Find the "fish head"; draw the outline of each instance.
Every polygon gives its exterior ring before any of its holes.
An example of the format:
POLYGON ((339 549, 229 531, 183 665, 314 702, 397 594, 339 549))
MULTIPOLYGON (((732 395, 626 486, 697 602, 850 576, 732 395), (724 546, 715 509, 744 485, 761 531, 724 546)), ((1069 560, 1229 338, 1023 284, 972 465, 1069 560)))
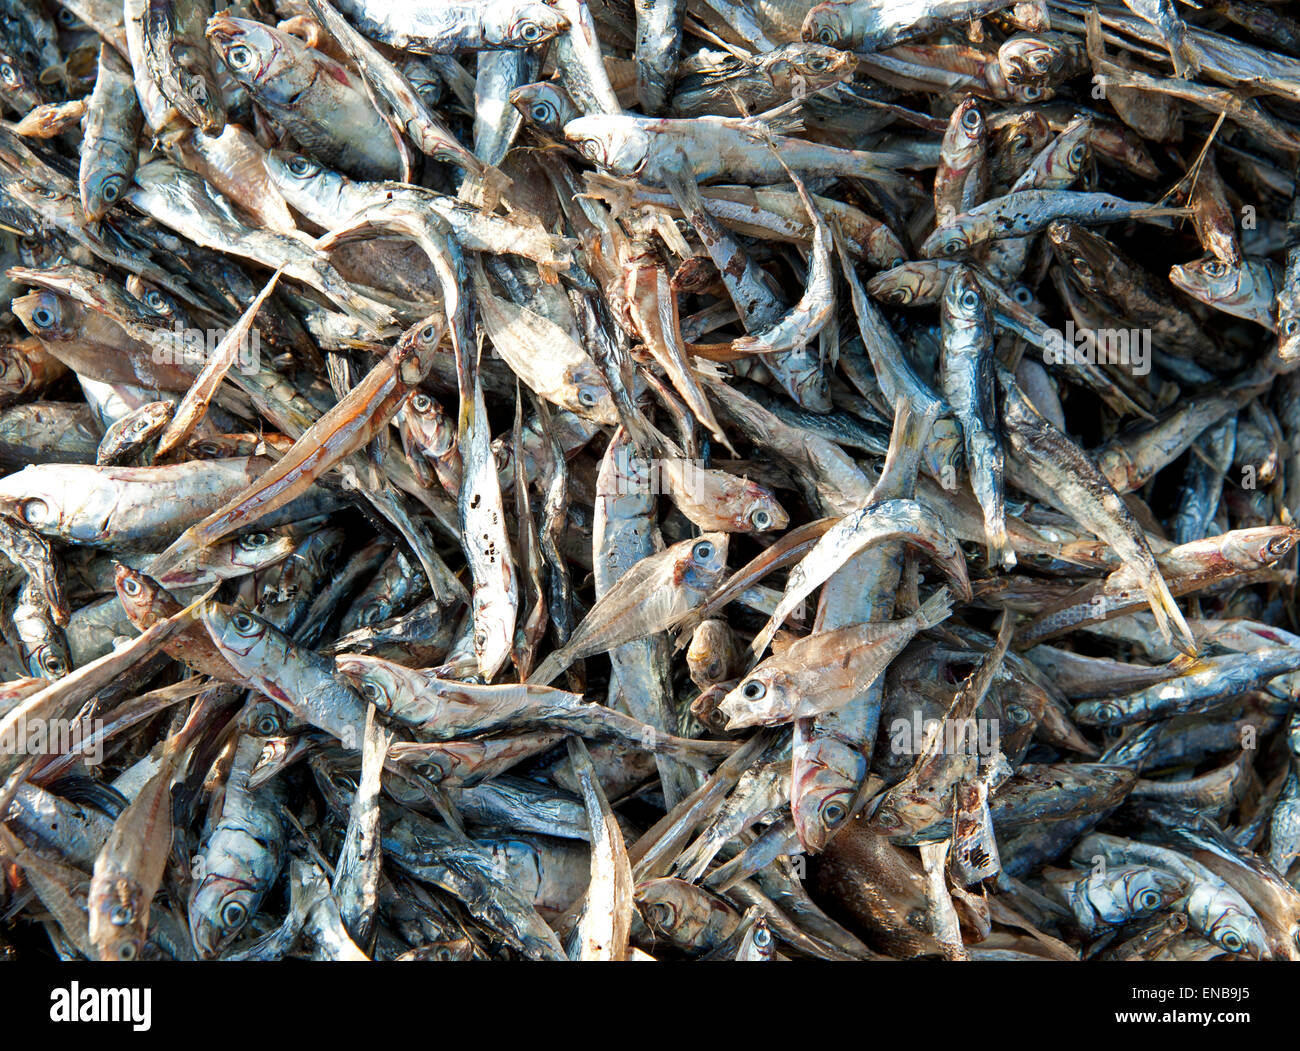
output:
POLYGON ((88 220, 96 222, 103 218, 112 207, 121 199, 129 184, 129 177, 124 173, 103 165, 92 165, 83 168, 79 182, 80 193, 84 211, 88 220))
POLYGON ((256 888, 240 877, 207 871, 194 887, 188 904, 188 917, 192 941, 197 954, 204 959, 212 958, 233 941, 244 928, 256 910, 261 897, 256 888))
POLYGON ((565 370, 565 382, 557 399, 567 409, 575 414, 599 424, 613 426, 620 423, 616 404, 603 375, 594 363, 587 360, 565 370))
POLYGON ((114 584, 117 595, 128 617, 137 628, 146 628, 157 620, 167 615, 160 604, 170 597, 158 582, 146 574, 123 564, 119 563, 115 567, 114 584))
POLYGON ((242 608, 224 605, 210 600, 203 605, 200 611, 201 620, 219 651, 241 672, 252 663, 256 663, 269 642, 272 626, 266 621, 242 608))
POLYGON ((1226 953, 1258 960, 1266 959, 1269 954, 1265 932, 1260 921, 1235 892, 1216 880, 1207 880, 1195 883, 1187 897, 1186 910, 1195 927, 1207 938, 1226 953))
POLYGON ((1279 344, 1277 352, 1279 360, 1289 368, 1300 362, 1300 296, 1286 294, 1289 289, 1285 285, 1278 299, 1278 328, 1279 344))
POLYGON ((413 698, 417 685, 414 681, 415 676, 403 667, 382 659, 359 654, 340 654, 335 657, 335 666, 338 672, 354 684, 359 693, 382 712, 389 714, 404 706, 413 698))
POLYGON ((858 60, 851 52, 817 42, 806 41, 786 45, 757 58, 775 89, 784 94, 796 95, 801 92, 805 95, 815 92, 829 85, 851 78, 858 60))
POLYGON ((699 593, 707 593, 718 583, 726 570, 728 547, 728 535, 721 532, 710 532, 694 540, 681 543, 682 551, 674 568, 673 582, 699 593))
POLYGON ((921 253, 928 258, 956 258, 970 251, 973 222, 962 216, 956 216, 934 230, 921 245, 921 253))
POLYGON ((544 81, 520 86, 510 92, 509 99, 511 103, 531 126, 557 138, 562 135, 565 124, 579 115, 579 111, 563 88, 556 82, 544 81))
POLYGON ((1091 134, 1094 128, 1092 118, 1078 117, 1069 124, 1052 143, 1045 167, 1049 177, 1063 185, 1072 182, 1082 173, 1091 153, 1091 134))
POLYGON ((701 622, 692 633, 691 641, 687 649, 686 658, 692 681, 700 688, 725 681, 729 673, 731 643, 731 628, 724 621, 717 619, 708 619, 701 622))
POLYGON ((988 309, 985 295, 973 271, 963 264, 954 268, 945 287, 941 302, 944 321, 956 322, 963 327, 988 326, 988 309))
POLYGON ((0 345, 0 398, 8 398, 15 397, 27 391, 34 381, 33 373, 27 357, 19 348, 9 345, 0 345))
POLYGON ((564 137, 577 152, 590 162, 617 175, 630 178, 639 176, 648 163, 651 152, 651 135, 632 118, 600 115, 578 117, 564 125, 564 137))
POLYGON ((28 675, 51 681, 61 678, 71 670, 69 657, 63 647, 52 639, 46 639, 29 643, 25 641, 20 644, 28 675))
POLYGON ((737 532, 764 532, 783 529, 789 524, 789 515, 766 487, 744 480, 740 503, 740 510, 736 517, 737 532))
POLYGON ((820 737, 809 741, 797 742, 792 762, 791 801, 792 815, 798 837, 806 851, 814 853, 822 851, 835 833, 846 824, 855 797, 868 772, 867 761, 860 751, 847 743, 832 737, 820 737))
POLYGON ((212 48, 241 83, 259 89, 270 102, 289 102, 299 94, 316 72, 303 67, 310 64, 297 61, 296 51, 307 49, 288 35, 256 21, 234 17, 224 14, 214 15, 207 23, 206 36, 212 48))
POLYGON ((22 53, 11 45, 0 51, 0 81, 5 99, 17 112, 25 113, 42 104, 44 99, 38 83, 38 77, 31 71, 36 67, 27 57, 37 58, 35 52, 22 53))
POLYGON ((987 135, 987 128, 982 108, 978 98, 968 95, 953 111, 943 141, 943 149, 946 154, 954 155, 964 163, 972 161, 975 154, 983 148, 987 135))
POLYGON ((43 290, 13 299, 10 309, 33 335, 45 341, 65 342, 75 337, 71 325, 75 312, 67 309, 63 296, 48 290, 43 290))
POLYGON ((940 268, 944 265, 934 261, 917 262, 910 260, 874 276, 866 284, 866 289, 874 298, 890 304, 904 306, 914 303, 922 304, 928 301, 934 290, 935 278, 942 282, 943 276, 940 268))
MULTIPOLYGON (((730 910, 706 890, 674 877, 664 877, 639 883, 635 890, 635 901, 654 938, 687 949, 703 947, 713 932, 726 924, 730 910)), ((739 918, 732 916, 732 928, 739 918)))
POLYGON ((1047 231, 1048 238, 1058 259, 1069 269, 1086 291, 1094 295, 1102 294, 1105 284, 1105 275, 1110 262, 1106 255, 1107 246, 1101 240, 1075 224, 1064 220, 1056 220, 1049 224, 1047 231))
POLYGON ((1171 283, 1176 287, 1203 302, 1210 303, 1232 299, 1241 283, 1242 269, 1212 256, 1200 260, 1172 267, 1169 275, 1171 283))
MULTIPOLYGON (((65 484, 65 476, 53 465, 34 465, 0 480, 0 512, 21 520, 42 535, 59 535, 75 518, 81 494, 65 484)), ((21 432, 12 436, 15 441, 23 441, 21 432)), ((0 439, 10 437, 0 431, 0 439)))
POLYGON ((401 420, 419 444, 421 451, 433 457, 439 457, 449 454, 455 449, 457 437, 450 419, 441 405, 428 394, 422 391, 416 391, 405 404, 400 414, 401 420))
POLYGON ((1024 32, 1015 34, 1007 39, 998 49, 998 64, 1003 76, 1010 85, 1042 84, 1066 70, 1069 50, 1056 34, 1024 32))
POLYGON ((829 48, 852 50, 858 42, 854 32, 852 15, 843 0, 831 0, 831 2, 817 4, 808 11, 801 26, 801 36, 804 42, 819 44, 829 48))
POLYGON ((1102 700, 1100 701, 1085 701, 1075 706, 1070 714, 1073 721, 1082 725, 1095 726, 1120 726, 1124 724, 1124 712, 1115 701, 1102 700))
POLYGON ((760 666, 738 683, 719 703, 719 707, 728 718, 727 729, 734 730, 760 725, 770 725, 787 721, 799 707, 800 697, 799 682, 778 663, 778 658, 760 666))
POLYGON ((1136 919, 1147 918, 1166 908, 1185 894, 1187 889, 1186 881, 1172 873, 1148 866, 1128 866, 1117 872, 1111 872, 1118 903, 1125 907, 1128 917, 1136 919))
POLYGON ((562 12, 546 4, 538 3, 507 3, 491 5, 485 9, 481 19, 487 43, 495 47, 508 48, 531 48, 551 39, 569 28, 569 22, 562 12))
POLYGON ((1046 146, 1051 138, 1050 126, 1042 115, 1033 110, 1016 116, 997 131, 993 138, 992 152, 996 166, 1003 171, 1012 173, 1011 178, 1017 176, 1040 150, 1046 146))
POLYGON ((88 906, 88 931, 90 940, 100 961, 130 962, 140 959, 146 942, 149 907, 141 886, 133 880, 125 877, 92 880, 88 906))
POLYGON ((290 205, 310 219, 323 225, 332 225, 336 212, 347 209, 340 199, 349 185, 349 180, 340 173, 324 166, 312 158, 299 154, 277 149, 264 154, 266 173, 272 184, 290 205))

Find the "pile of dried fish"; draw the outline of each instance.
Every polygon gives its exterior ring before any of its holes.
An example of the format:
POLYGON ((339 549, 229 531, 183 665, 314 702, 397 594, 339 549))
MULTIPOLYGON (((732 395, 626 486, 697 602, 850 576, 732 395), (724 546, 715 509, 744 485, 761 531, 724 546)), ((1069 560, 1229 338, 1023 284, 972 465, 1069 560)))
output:
POLYGON ((1034 0, 244 0, 221 12, 204 0, 0 0, 0 305, 0 917, 0 955, 138 959, 1300 959, 1300 632, 1294 603, 1300 498, 1300 23, 1286 3, 1034 0))

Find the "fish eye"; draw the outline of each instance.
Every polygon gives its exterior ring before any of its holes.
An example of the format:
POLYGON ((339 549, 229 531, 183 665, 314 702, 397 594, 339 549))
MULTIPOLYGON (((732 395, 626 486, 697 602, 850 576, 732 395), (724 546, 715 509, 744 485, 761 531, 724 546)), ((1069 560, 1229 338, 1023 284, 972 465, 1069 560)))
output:
POLYGON ((961 295, 961 304, 964 309, 969 310, 973 310, 977 308, 979 304, 979 295, 974 289, 969 289, 961 295))
POLYGON ((437 334, 437 326, 431 323, 420 332, 419 337, 423 342, 428 343, 433 342, 437 334))
POLYGON ((837 36, 834 30, 829 26, 823 26, 817 33, 817 40, 821 43, 828 46, 836 44, 837 36))
POLYGON ((250 66, 254 60, 253 51, 247 46, 240 44, 230 48, 226 55, 226 61, 232 68, 241 69, 250 66))
POLYGON ((750 701, 756 701, 766 696, 767 688, 760 680, 750 679, 743 684, 741 688, 741 693, 743 698, 750 701))
POLYGON ((1104 723, 1110 723, 1118 721, 1121 715, 1118 705, 1107 703, 1098 707, 1096 711, 1096 717, 1099 722, 1104 723))
POLYGON ((534 103, 531 109, 531 113, 532 119, 539 123, 549 123, 552 118, 552 108, 550 103, 539 101, 534 103))
POLYGON ((831 801, 824 806, 821 813, 822 820, 826 827, 831 828, 836 826, 843 821, 847 813, 847 809, 842 803, 835 801, 831 801))
POLYGON ((1159 893, 1155 889, 1148 888, 1139 895, 1138 902, 1139 907, 1145 911, 1152 911, 1159 907, 1161 900, 1159 893))
POLYGON ((129 597, 135 597, 139 595, 143 589, 139 581, 135 577, 127 576, 122 579, 121 590, 129 597))
POLYGON ((337 788, 345 792, 356 792, 358 787, 356 780, 346 773, 338 772, 330 776, 331 783, 337 788))
POLYGON ((219 456, 222 451, 221 447, 215 443, 208 441, 198 443, 195 447, 198 452, 203 456, 214 457, 219 456))
POLYGON ((17 84, 18 78, 13 67, 9 63, 0 64, 0 76, 6 83, 13 84, 17 84))
POLYGON ((488 644, 488 634, 484 629, 474 632, 473 641, 475 648, 481 651, 488 644))
POLYGON ((1076 166, 1081 165, 1086 155, 1087 149, 1085 144, 1081 142, 1075 145, 1071 150, 1069 154, 1069 160, 1072 166, 1076 166))
POLYGON ((1300 332, 1300 319, 1293 318, 1288 320, 1283 327, 1285 334, 1290 335, 1294 335, 1298 332, 1300 332))
POLYGON ((766 509, 760 508, 754 511, 750 517, 750 521, 754 528, 760 531, 770 528, 772 524, 772 516, 766 509))
POLYGON ((1228 267, 1221 261, 1216 259, 1205 263, 1202 268, 1204 273, 1211 277, 1218 277, 1222 276, 1228 272, 1228 267))
POLYGON ((120 176, 113 176, 104 180, 101 186, 100 195, 104 200, 111 203, 117 200, 121 193, 121 183, 122 181, 120 176))
POLYGON ((983 123, 982 116, 977 108, 972 107, 966 111, 961 120, 961 123, 968 131, 975 132, 979 130, 983 123))
POLYGON ((772 936, 770 931, 766 926, 755 928, 753 935, 753 944, 760 948, 766 948, 772 943, 772 936))
POLYGON ((892 290, 884 294, 882 298, 887 302, 900 305, 905 305, 912 301, 913 293, 907 288, 900 287, 892 290))
POLYGON ((819 56, 813 56, 807 59, 806 64, 807 68, 814 72, 819 72, 825 70, 829 64, 826 58, 819 56))
POLYGON ((37 308, 32 314, 32 322, 40 328, 50 328, 55 322, 55 317, 54 313, 50 308, 42 306, 37 308))
POLYGON ((1027 148, 1029 144, 1029 137, 1022 133, 1012 137, 1008 144, 1010 149, 1014 151, 1021 151, 1027 148))
POLYGON ((695 561, 700 562, 705 562, 711 559, 714 554, 714 546, 711 542, 703 541, 694 546, 692 550, 692 556, 695 561))
POLYGON ((1033 295, 1025 285, 1017 285, 1013 292, 1013 300, 1022 306, 1027 305, 1033 301, 1033 295))
POLYGON ((366 699, 377 705, 383 705, 387 699, 386 691, 377 681, 367 676, 360 681, 360 691, 366 699))
POLYGON ((125 962, 129 962, 135 960, 138 954, 138 948, 134 942, 124 942, 118 949, 118 959, 125 962))
POLYGON ((230 618, 231 624, 240 635, 249 636, 256 634, 259 627, 258 623, 253 617, 246 613, 242 612, 234 612, 230 618))
POLYGON ((412 410, 422 415, 431 411, 433 403, 431 398, 425 394, 421 393, 413 396, 411 403, 412 410))
POLYGON ((272 736, 281 730, 281 721, 276 713, 268 712, 260 717, 255 725, 255 729, 258 734, 262 736, 272 736))
POLYGON ((1222 948, 1231 953, 1239 953, 1245 948, 1245 943, 1242 937, 1235 931, 1229 930, 1221 935, 1219 942, 1222 948))
POLYGON ((50 510, 47 504, 42 500, 33 498, 26 501, 22 508, 22 517, 28 524, 38 525, 47 521, 50 516, 50 510))
POLYGON ((162 313, 168 309, 169 305, 166 299, 156 290, 151 290, 147 291, 144 297, 145 304, 157 312, 162 313))
POLYGON ((585 407, 590 408, 597 404, 599 399, 597 394, 589 388, 581 388, 578 393, 578 401, 585 407))
POLYGON ((112 925, 120 927, 129 925, 134 920, 134 911, 130 906, 120 904, 113 907, 110 911, 109 916, 109 920, 112 925))
POLYGON ((1036 101, 1043 96, 1043 92, 1041 88, 1037 86, 1028 86, 1023 91, 1023 95, 1026 100, 1031 102, 1036 101))
POLYGON ((663 929, 671 928, 674 918, 674 911, 670 904, 660 902, 649 906, 647 918, 648 922, 653 926, 663 929))
POLYGON ((220 915, 222 926, 227 931, 240 927, 245 921, 247 917, 247 909, 243 904, 237 901, 229 901, 222 907, 220 915))
POLYGON ((1018 705, 1013 705, 1008 708, 1007 715, 1015 725, 1023 725, 1029 722, 1031 718, 1031 713, 1025 707, 1018 705))
POLYGON ((519 29, 519 35, 521 39, 527 42, 536 42, 542 36, 542 28, 537 24, 533 22, 524 22, 519 29))
POLYGON ((46 654, 42 657, 40 662, 43 669, 49 674, 59 676, 63 675, 66 671, 66 664, 62 657, 52 652, 46 654))
POLYGON ((254 533, 240 538, 237 545, 243 550, 253 550, 266 545, 270 540, 270 536, 266 533, 254 533))
POLYGON ((453 955, 450 949, 446 947, 441 947, 435 951, 435 959, 440 962, 451 962, 453 959, 453 955))
POLYGON ((75 25, 77 21, 76 17, 71 11, 66 8, 60 8, 56 17, 60 25, 66 27, 70 27, 75 25))
POLYGON ((944 248, 944 252, 949 255, 959 255, 964 249, 964 243, 959 238, 945 243, 944 248))
POLYGON ((306 158, 300 157, 296 157, 288 162, 287 167, 288 171, 293 175, 297 177, 304 178, 313 174, 318 170, 318 166, 313 162, 306 158))

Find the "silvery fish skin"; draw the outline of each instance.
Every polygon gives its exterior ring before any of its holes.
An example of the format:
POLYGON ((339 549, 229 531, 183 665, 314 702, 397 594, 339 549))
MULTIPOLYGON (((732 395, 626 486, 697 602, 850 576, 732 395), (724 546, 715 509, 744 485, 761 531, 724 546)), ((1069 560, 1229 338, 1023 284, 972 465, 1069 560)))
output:
POLYGON ((219 15, 208 21, 207 36, 213 47, 233 73, 267 111, 292 131, 297 140, 327 163, 335 164, 362 177, 395 177, 401 172, 398 148, 383 120, 368 100, 357 77, 334 60, 282 32, 256 22, 219 15))
POLYGON ((461 0, 415 11, 395 0, 342 0, 339 7, 353 19, 361 31, 391 46, 419 54, 447 54, 464 51, 532 48, 543 44, 569 27, 562 11, 545 3, 535 3, 524 0, 487 0, 478 4, 461 0))
POLYGON ((1294 191, 1300 32, 1279 4, 980 0, 318 0, 217 10, 208 0, 0 0, 0 328, 0 741, 2 779, 0 953, 112 959, 641 960, 1300 959, 1300 721, 1300 637, 1288 629, 1299 510, 1300 196, 1294 191))

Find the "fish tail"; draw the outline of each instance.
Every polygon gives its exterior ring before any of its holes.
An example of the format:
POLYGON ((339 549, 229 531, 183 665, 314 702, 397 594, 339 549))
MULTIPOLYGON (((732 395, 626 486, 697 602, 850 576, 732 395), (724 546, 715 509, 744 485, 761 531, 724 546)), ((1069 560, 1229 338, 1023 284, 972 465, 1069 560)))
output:
POLYGON ((1181 637, 1184 645, 1180 646, 1189 656, 1195 656, 1197 652, 1196 643, 1192 632, 1161 574, 1157 569, 1144 585, 1148 598, 1149 604, 1162 637, 1167 642, 1174 642, 1170 628, 1171 621, 1181 637))
POLYGON ((917 612, 916 616, 921 623, 921 630, 932 628, 943 622, 952 612, 952 596, 950 591, 946 586, 941 588, 923 603, 917 612))

